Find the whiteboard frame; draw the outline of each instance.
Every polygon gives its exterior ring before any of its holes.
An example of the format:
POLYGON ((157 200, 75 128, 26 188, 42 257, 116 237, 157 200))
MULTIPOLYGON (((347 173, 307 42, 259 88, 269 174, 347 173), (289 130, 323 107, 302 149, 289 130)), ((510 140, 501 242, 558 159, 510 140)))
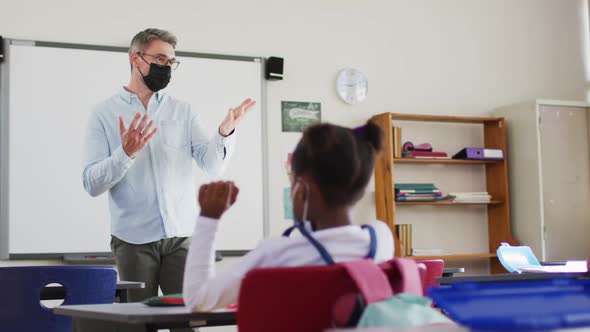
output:
MULTIPOLYGON (((9 249, 9 213, 8 209, 9 181, 9 153, 10 149, 9 134, 9 119, 10 115, 9 104, 10 89, 9 82, 10 45, 25 45, 29 46, 117 52, 128 53, 129 47, 110 46, 26 40, 3 38, 4 59, 0 59, 0 259, 42 259, 63 258, 64 254, 101 255, 113 255, 109 252, 52 253, 10 254, 9 249)), ((263 238, 267 238, 270 232, 268 202, 268 143, 266 83, 264 74, 266 62, 264 57, 256 56, 248 56, 176 51, 176 55, 183 57, 188 57, 234 61, 257 62, 261 63, 261 98, 260 102, 261 120, 262 173, 263 209, 263 238)), ((242 250, 221 250, 220 254, 228 256, 242 256, 248 251, 242 250)))

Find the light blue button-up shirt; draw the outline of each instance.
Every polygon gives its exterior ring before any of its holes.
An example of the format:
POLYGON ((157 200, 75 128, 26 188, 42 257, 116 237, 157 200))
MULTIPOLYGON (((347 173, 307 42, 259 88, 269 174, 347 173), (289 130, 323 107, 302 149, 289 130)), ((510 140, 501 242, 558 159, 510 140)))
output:
POLYGON ((209 173, 221 174, 232 151, 235 133, 226 138, 217 133, 211 138, 206 135, 197 112, 193 111, 188 103, 180 101, 161 92, 153 94, 147 106, 147 115, 154 121, 158 131, 148 144, 131 160, 122 148, 118 117, 122 116, 127 128, 138 111, 144 114, 146 110, 137 96, 123 89, 119 93, 100 103, 90 117, 84 146, 83 183, 85 189, 91 196, 98 196, 108 190, 111 219, 111 233, 122 240, 134 244, 141 244, 156 241, 165 238, 191 236, 197 215, 197 204, 192 161, 194 159, 199 167, 209 173))

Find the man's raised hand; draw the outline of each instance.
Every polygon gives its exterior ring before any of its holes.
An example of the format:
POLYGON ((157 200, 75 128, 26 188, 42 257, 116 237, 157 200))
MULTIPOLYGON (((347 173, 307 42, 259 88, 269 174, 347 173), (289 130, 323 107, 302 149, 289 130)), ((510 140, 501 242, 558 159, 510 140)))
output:
POLYGON ((148 115, 146 114, 142 117, 140 112, 135 114, 135 115, 128 129, 126 128, 122 116, 119 117, 119 122, 122 148, 130 158, 135 158, 136 154, 146 145, 157 132, 157 128, 151 129, 154 123, 153 119, 148 122, 148 115))

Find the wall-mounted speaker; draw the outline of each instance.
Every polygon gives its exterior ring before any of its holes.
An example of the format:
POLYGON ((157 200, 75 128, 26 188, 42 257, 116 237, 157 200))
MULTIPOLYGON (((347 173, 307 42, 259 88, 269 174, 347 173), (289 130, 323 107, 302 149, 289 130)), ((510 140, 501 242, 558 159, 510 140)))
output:
POLYGON ((271 80, 282 80, 283 78, 283 68, 284 60, 283 58, 275 57, 269 57, 266 61, 266 79, 271 80))

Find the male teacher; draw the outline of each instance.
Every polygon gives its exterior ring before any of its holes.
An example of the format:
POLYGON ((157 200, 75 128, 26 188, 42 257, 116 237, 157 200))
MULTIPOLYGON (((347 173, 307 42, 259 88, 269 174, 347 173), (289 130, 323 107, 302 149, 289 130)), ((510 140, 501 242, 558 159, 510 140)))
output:
POLYGON ((168 85, 172 71, 178 68, 180 63, 175 57, 176 36, 167 31, 156 29, 147 29, 140 32, 132 39, 129 52, 131 71, 129 83, 116 94, 98 105, 90 118, 84 146, 83 184, 86 191, 92 196, 97 196, 109 191, 112 236, 111 244, 121 280, 145 281, 146 289, 129 291, 129 300, 135 302, 158 294, 158 286, 166 294, 181 293, 185 261, 197 214, 196 196, 192 168, 192 158, 202 170, 219 175, 225 167, 233 147, 235 138, 234 130, 256 101, 248 99, 237 107, 230 109, 212 137, 203 128, 198 112, 192 109, 188 103, 176 99, 160 91, 168 85))

